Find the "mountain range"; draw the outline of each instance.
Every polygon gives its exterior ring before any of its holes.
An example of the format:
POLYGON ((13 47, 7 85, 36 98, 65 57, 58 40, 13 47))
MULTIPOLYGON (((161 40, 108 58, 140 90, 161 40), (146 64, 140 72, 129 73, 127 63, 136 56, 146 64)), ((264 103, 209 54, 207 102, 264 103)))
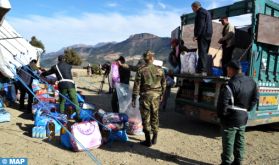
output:
POLYGON ((141 56, 146 50, 150 50, 156 53, 156 58, 167 62, 167 58, 171 50, 170 43, 171 39, 167 37, 159 37, 155 35, 147 33, 138 34, 132 35, 127 39, 121 42, 114 42, 100 43, 93 45, 78 44, 63 48, 56 52, 49 53, 42 55, 41 60, 41 65, 44 67, 49 67, 57 62, 57 57, 63 54, 65 49, 70 48, 74 49, 80 56, 82 60, 82 66, 85 66, 89 64, 102 64, 106 62, 116 60, 120 56, 125 56, 127 63, 134 63, 141 58, 141 56))

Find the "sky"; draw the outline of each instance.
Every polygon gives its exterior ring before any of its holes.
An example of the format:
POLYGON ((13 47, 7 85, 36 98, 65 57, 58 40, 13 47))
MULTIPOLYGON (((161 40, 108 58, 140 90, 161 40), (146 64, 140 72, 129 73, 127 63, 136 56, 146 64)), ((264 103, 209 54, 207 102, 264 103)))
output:
MULTIPOLYGON (((6 16, 7 21, 15 28, 18 33, 28 40, 30 40, 31 36, 35 36, 44 43, 47 52, 52 52, 71 45, 78 44, 94 45, 101 42, 109 42, 114 41, 119 42, 127 39, 130 35, 140 33, 151 33, 161 37, 170 37, 171 31, 180 25, 180 15, 192 12, 191 7, 192 0, 10 0, 12 8, 6 16)), ((231 4, 236 0, 200 0, 204 8, 209 9, 231 4)), ((247 16, 241 19, 246 20, 247 16)), ((279 0, 274 0, 278 2, 279 0)))

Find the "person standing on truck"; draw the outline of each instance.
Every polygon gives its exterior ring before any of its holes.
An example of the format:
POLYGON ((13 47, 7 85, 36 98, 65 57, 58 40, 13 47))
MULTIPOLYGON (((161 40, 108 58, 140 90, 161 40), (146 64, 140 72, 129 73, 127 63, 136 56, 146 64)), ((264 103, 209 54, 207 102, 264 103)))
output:
POLYGON ((204 76, 208 75, 207 74, 208 68, 207 63, 208 65, 208 53, 211 42, 211 40, 213 32, 211 14, 206 9, 202 8, 201 3, 197 1, 195 1, 192 5, 192 9, 196 14, 195 19, 194 34, 193 41, 197 40, 198 46, 198 54, 199 56, 197 68, 197 73, 201 73, 204 76))
MULTIPOLYGON (((129 86, 130 78, 131 73, 129 69, 121 66, 120 64, 118 70, 119 70, 120 82, 121 83, 125 84, 129 86)), ((119 104, 118 97, 116 89, 113 89, 111 103, 112 111, 116 113, 119 113, 119 104)), ((116 60, 118 63, 125 64, 125 58, 122 56, 120 56, 119 59, 116 60)))
POLYGON ((184 45, 184 41, 183 40, 173 39, 171 41, 171 46, 172 50, 169 55, 169 62, 173 68, 173 70, 175 74, 179 74, 181 70, 181 61, 180 56, 181 52, 185 51, 187 52, 190 50, 184 45))
POLYGON ((217 111, 220 121, 222 128, 222 137, 223 151, 221 155, 222 165, 227 165, 234 164, 238 165, 242 163, 244 159, 245 141, 245 130, 248 119, 248 115, 247 111, 251 111, 254 107, 258 101, 258 94, 257 85, 255 81, 251 78, 244 75, 240 73, 241 69, 240 62, 238 61, 232 61, 227 64, 227 75, 231 78, 228 83, 224 85, 220 93, 217 106, 217 111))
POLYGON ((228 21, 228 17, 224 17, 218 20, 222 23, 223 27, 224 25, 223 29, 222 34, 223 37, 217 42, 222 45, 222 49, 223 51, 221 63, 222 64, 223 74, 225 76, 227 75, 227 71, 226 66, 231 60, 232 58, 232 54, 235 47, 235 27, 228 21))
POLYGON ((59 83, 58 82, 58 87, 59 93, 62 95, 59 95, 60 108, 60 112, 63 113, 64 113, 65 109, 65 105, 66 101, 65 95, 69 94, 68 95, 70 99, 73 103, 75 107, 77 115, 76 116, 76 120, 79 121, 80 119, 79 117, 80 113, 79 102, 78 104, 77 93, 75 87, 75 83, 73 80, 71 71, 72 67, 72 65, 68 64, 64 55, 60 55, 59 57, 58 55, 58 64, 51 67, 51 69, 43 73, 40 75, 44 77, 53 74, 55 74, 59 83))
POLYGON ((136 74, 133 91, 132 98, 132 104, 135 108, 136 99, 139 94, 140 96, 140 110, 142 118, 143 124, 143 130, 145 134, 145 141, 141 142, 140 144, 150 147, 152 144, 156 144, 158 135, 159 123, 159 107, 166 88, 166 82, 163 69, 153 64, 155 54, 151 51, 147 51, 147 52, 143 54, 143 58, 146 64, 140 68, 138 70, 136 74), (153 134, 152 141, 150 135, 151 130, 153 134))

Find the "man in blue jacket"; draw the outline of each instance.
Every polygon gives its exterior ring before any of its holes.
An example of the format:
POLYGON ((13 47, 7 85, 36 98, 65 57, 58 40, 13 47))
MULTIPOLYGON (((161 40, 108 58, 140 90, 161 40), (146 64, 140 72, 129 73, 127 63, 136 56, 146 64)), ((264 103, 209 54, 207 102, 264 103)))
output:
POLYGON ((193 10, 196 14, 195 20, 194 35, 193 40, 198 42, 198 51, 199 57, 198 61, 197 72, 203 74, 201 75, 206 76, 207 74, 208 53, 210 45, 213 32, 211 15, 206 9, 202 8, 200 2, 196 1, 193 3, 192 4, 192 8, 193 10))
POLYGON ((33 97, 32 88, 32 84, 33 80, 36 76, 36 74, 34 73, 37 69, 36 63, 37 65, 37 60, 33 59, 35 60, 31 60, 29 64, 24 66, 20 69, 19 69, 17 73, 19 77, 20 77, 22 81, 18 81, 17 84, 17 86, 20 92, 20 102, 19 100, 20 106, 20 110, 22 110, 28 113, 31 113, 32 111, 32 106, 34 95, 33 97), (27 108, 25 111, 24 103, 26 92, 28 95, 28 103, 27 108), (26 84, 23 84, 24 83, 26 84))

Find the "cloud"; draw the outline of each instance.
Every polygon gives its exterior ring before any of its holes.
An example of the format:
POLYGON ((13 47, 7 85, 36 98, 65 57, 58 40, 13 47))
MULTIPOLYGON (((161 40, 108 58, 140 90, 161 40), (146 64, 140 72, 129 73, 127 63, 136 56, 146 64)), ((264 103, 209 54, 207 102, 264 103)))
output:
POLYGON ((18 18, 10 17, 8 20, 11 25, 21 34, 26 38, 29 39, 34 35, 44 43, 46 48, 47 52, 56 51, 63 47, 75 44, 87 44, 92 45, 101 42, 118 41, 122 41, 129 37, 132 34, 143 33, 145 32, 154 34, 159 36, 168 37, 173 29, 180 25, 180 13, 153 11, 147 10, 138 15, 127 15, 116 13, 108 13, 104 14, 94 13, 83 13, 81 17, 76 18, 63 15, 57 15, 52 17, 48 17, 36 15, 32 15, 25 18, 18 18))
POLYGON ((111 2, 112 3, 108 3, 107 6, 110 7, 117 7, 119 5, 117 3, 111 2))
POLYGON ((154 9, 154 5, 150 3, 147 3, 146 6, 148 10, 153 10, 154 9))
POLYGON ((166 5, 164 3, 160 2, 158 2, 158 4, 162 9, 166 9, 166 5))

